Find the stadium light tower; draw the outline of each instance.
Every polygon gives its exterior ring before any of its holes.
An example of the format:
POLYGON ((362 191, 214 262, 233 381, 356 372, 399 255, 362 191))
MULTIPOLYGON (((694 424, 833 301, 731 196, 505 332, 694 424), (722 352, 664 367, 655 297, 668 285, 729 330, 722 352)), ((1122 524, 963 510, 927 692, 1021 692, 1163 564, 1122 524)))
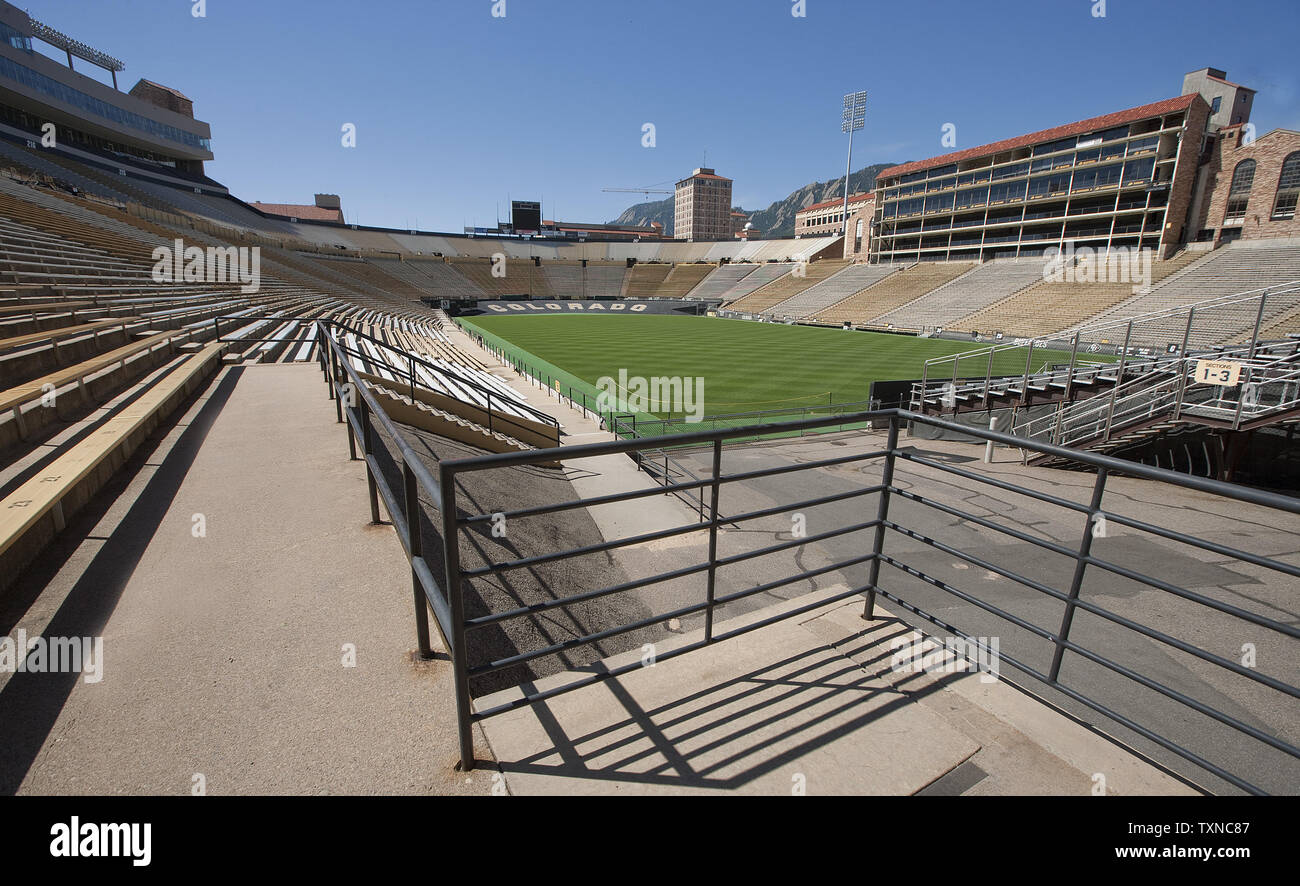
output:
POLYGON ((844 95, 843 100, 842 131, 849 135, 848 157, 846 167, 846 177, 844 189, 843 222, 842 231, 847 240, 848 207, 849 202, 852 155, 853 133, 864 128, 867 92, 863 91, 844 95))

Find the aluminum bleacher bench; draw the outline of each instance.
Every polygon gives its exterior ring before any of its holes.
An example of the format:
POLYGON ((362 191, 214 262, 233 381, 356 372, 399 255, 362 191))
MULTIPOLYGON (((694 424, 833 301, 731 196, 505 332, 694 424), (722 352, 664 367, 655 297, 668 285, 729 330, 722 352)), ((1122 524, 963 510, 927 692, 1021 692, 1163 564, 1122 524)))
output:
MULTIPOLYGON (((13 576, 24 563, 11 561, 10 552, 44 516, 51 515, 53 533, 61 532, 71 511, 79 508, 105 484, 111 475, 143 441, 146 435, 218 366, 223 344, 213 342, 188 357, 135 400, 100 425, 0 501, 0 571, 13 576), (64 501, 75 492, 72 508, 65 510, 64 501)), ((15 554, 17 559, 27 562, 52 534, 34 544, 25 544, 15 554)))

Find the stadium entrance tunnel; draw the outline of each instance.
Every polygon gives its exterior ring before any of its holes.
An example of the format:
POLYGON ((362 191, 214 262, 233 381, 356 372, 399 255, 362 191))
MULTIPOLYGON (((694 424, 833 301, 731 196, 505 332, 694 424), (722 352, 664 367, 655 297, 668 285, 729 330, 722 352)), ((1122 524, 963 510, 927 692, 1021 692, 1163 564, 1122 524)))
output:
POLYGON ((339 414, 368 470, 372 520, 379 523, 381 500, 411 565, 416 632, 422 656, 434 657, 431 628, 439 633, 454 673, 462 768, 473 768, 472 724, 717 644, 839 601, 861 600, 864 628, 896 614, 916 630, 959 638, 965 659, 1108 734, 1116 742, 1206 791, 1264 793, 1300 790, 1299 750, 1285 738, 1297 728, 1293 663, 1300 637, 1289 592, 1300 572, 1296 554, 1278 539, 1300 531, 1300 500, 1059 447, 897 409, 531 451, 481 454, 467 446, 394 426, 333 341, 321 363, 339 414), (982 471, 899 439, 909 423, 1072 460, 1089 473, 1051 472, 1073 482, 1055 487, 1013 473, 982 471), (608 458, 623 459, 668 446, 696 446, 692 474, 666 484, 580 496, 572 483, 608 458), (732 447, 733 440, 796 435, 849 423, 866 430, 804 441, 823 448, 815 457, 765 458, 762 444, 732 447), (611 535, 592 518, 601 510, 641 516, 670 502, 682 520, 611 535), (1213 531, 1183 515, 1193 506, 1253 531, 1213 531), (699 513, 681 507, 666 492, 703 501, 699 513), (1149 500, 1175 503, 1153 518, 1149 500), (349 382, 361 396, 348 403, 341 393, 349 382))

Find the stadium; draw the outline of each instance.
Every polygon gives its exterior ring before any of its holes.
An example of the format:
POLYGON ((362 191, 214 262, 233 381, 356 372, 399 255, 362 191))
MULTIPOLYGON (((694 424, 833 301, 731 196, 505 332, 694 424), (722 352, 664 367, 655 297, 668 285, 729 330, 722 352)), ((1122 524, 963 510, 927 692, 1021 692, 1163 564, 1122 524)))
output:
MULTIPOLYGON (((509 220, 448 231, 349 222, 348 194, 317 193, 312 204, 263 203, 210 177, 215 132, 180 89, 141 78, 131 90, 94 32, 70 35, 0 1, 0 775, 3 794, 787 794, 1172 796, 1300 793, 1296 594, 1300 584, 1300 131, 1254 129, 1255 90, 1208 66, 1184 75, 1180 94, 1149 102, 1145 85, 1100 115, 1062 101, 1059 125, 878 168, 865 182, 850 171, 829 198, 808 194, 782 231, 738 211, 722 163, 678 170, 666 221, 561 222, 544 200, 510 200, 509 220)), ((842 135, 861 131, 861 93, 846 94, 842 135)), ((832 85, 815 96, 838 114, 842 91, 832 85)))

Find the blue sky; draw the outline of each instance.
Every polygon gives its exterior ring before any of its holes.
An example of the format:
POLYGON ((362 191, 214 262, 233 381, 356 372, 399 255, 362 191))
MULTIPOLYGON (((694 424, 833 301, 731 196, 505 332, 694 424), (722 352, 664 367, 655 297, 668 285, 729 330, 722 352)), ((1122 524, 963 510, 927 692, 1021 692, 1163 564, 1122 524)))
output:
POLYGON ((843 175, 846 141, 839 131, 841 95, 862 88, 869 92, 867 127, 855 140, 854 168, 945 153, 940 128, 952 122, 960 149, 1177 95, 1185 72, 1209 65, 1227 70, 1230 79, 1259 90, 1252 117, 1260 134, 1278 127, 1300 129, 1300 66, 1295 62, 1300 3, 1290 0, 1106 0, 1104 18, 1092 15, 1096 0, 804 0, 805 17, 793 17, 794 0, 505 0, 505 18, 493 18, 494 0, 206 0, 206 17, 192 16, 193 0, 23 0, 32 16, 125 61, 122 88, 143 77, 175 87, 193 99, 197 116, 212 125, 214 154, 208 173, 247 201, 310 202, 313 192, 339 193, 349 222, 447 231, 491 223, 511 199, 542 199, 545 216, 570 221, 609 221, 641 195, 601 193, 601 187, 668 187, 704 161, 735 181, 735 203, 756 211, 805 183, 843 175), (343 149, 340 129, 347 122, 357 126, 357 148, 343 149), (655 124, 657 146, 642 148, 642 125, 655 124), (1239 24, 1224 27, 1226 9, 1239 24))

